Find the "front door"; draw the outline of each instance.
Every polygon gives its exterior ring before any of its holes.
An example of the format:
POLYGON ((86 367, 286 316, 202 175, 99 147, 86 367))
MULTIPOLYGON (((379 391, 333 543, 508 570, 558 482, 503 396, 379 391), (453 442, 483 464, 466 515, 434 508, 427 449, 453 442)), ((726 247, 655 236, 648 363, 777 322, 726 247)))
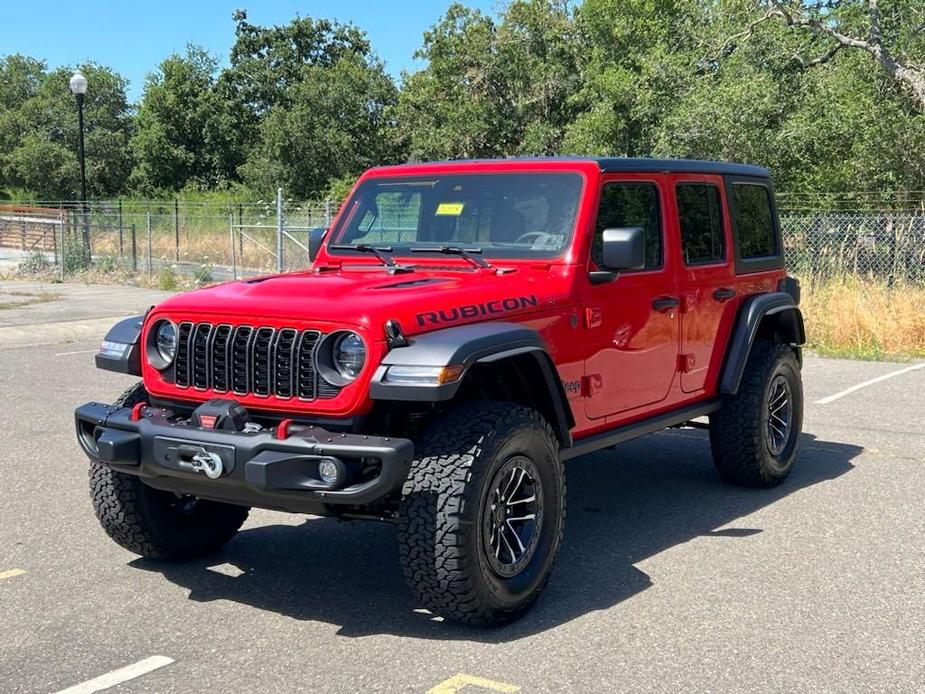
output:
POLYGON ((732 319, 735 291, 731 266, 728 261, 729 237, 729 219, 725 211, 723 179, 717 176, 678 175, 671 177, 675 190, 677 228, 675 237, 680 239, 681 260, 679 270, 681 335, 680 384, 684 393, 695 393, 706 387, 708 378, 716 378, 723 358, 724 341, 719 339, 721 322, 727 312, 732 319))
POLYGON ((641 175, 630 179, 622 174, 619 180, 603 179, 592 245, 590 269, 600 269, 603 229, 623 227, 643 227, 646 239, 646 267, 641 270, 620 272, 616 279, 600 284, 589 284, 584 310, 585 331, 589 356, 585 364, 584 400, 586 417, 597 419, 661 402, 666 398, 676 375, 679 339, 678 302, 674 268, 666 241, 665 229, 667 190, 664 184, 641 175))

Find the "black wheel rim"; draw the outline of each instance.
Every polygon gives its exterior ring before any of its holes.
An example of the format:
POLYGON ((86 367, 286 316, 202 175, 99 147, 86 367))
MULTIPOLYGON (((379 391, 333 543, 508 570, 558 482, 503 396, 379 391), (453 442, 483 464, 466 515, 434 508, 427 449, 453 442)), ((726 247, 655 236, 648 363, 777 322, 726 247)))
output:
POLYGON ((521 455, 508 460, 494 476, 488 488, 482 519, 484 553, 492 570, 501 577, 510 578, 520 573, 530 562, 536 550, 542 526, 543 495, 538 471, 532 461, 521 455))
POLYGON ((781 455, 785 450, 790 440, 793 421, 793 398, 789 382, 784 375, 777 375, 771 382, 768 393, 768 409, 766 429, 766 442, 769 452, 776 457, 781 455))

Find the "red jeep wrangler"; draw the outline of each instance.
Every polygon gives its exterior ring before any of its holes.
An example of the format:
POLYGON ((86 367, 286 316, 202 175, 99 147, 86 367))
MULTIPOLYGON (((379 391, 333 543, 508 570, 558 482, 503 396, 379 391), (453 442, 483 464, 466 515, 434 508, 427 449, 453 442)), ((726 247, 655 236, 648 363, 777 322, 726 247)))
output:
POLYGON ((418 601, 435 613, 470 624, 500 624, 524 614, 547 582, 561 542, 565 512, 564 460, 708 415, 712 450, 720 475, 734 483, 761 487, 780 483, 794 465, 802 420, 801 351, 804 334, 797 281, 786 276, 774 195, 767 170, 746 165, 680 160, 605 158, 453 162, 376 168, 363 175, 329 230, 311 232, 311 269, 234 282, 174 296, 140 316, 114 325, 96 358, 97 366, 143 378, 113 405, 90 403, 76 409, 77 438, 89 458, 93 505, 104 530, 123 547, 147 557, 175 560, 211 553, 233 538, 251 507, 351 518, 372 518, 397 522, 402 569, 418 601))

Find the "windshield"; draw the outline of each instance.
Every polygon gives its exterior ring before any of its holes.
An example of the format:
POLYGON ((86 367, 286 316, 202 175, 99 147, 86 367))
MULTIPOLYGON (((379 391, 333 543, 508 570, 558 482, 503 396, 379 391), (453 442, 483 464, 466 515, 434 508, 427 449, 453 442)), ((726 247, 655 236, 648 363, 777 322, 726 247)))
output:
POLYGON ((373 178, 362 183, 348 202, 328 245, 328 252, 335 254, 354 251, 331 246, 366 246, 389 247, 397 255, 409 254, 415 250, 438 249, 449 246, 481 253, 485 256, 499 258, 551 258, 560 255, 568 245, 574 228, 583 182, 581 175, 572 173, 464 174, 413 177, 373 178))

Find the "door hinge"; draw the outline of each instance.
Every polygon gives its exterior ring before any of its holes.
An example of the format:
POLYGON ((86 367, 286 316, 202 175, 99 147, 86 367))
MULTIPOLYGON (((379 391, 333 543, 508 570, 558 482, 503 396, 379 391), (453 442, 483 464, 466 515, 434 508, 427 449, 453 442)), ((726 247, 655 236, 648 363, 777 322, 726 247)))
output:
POLYGON ((598 327, 602 324, 603 320, 602 315, 602 309, 599 307, 587 307, 585 310, 585 317, 586 327, 590 329, 598 327))
POLYGON ((592 398, 603 389, 603 380, 601 374, 592 374, 582 378, 583 386, 582 390, 584 397, 592 398))

